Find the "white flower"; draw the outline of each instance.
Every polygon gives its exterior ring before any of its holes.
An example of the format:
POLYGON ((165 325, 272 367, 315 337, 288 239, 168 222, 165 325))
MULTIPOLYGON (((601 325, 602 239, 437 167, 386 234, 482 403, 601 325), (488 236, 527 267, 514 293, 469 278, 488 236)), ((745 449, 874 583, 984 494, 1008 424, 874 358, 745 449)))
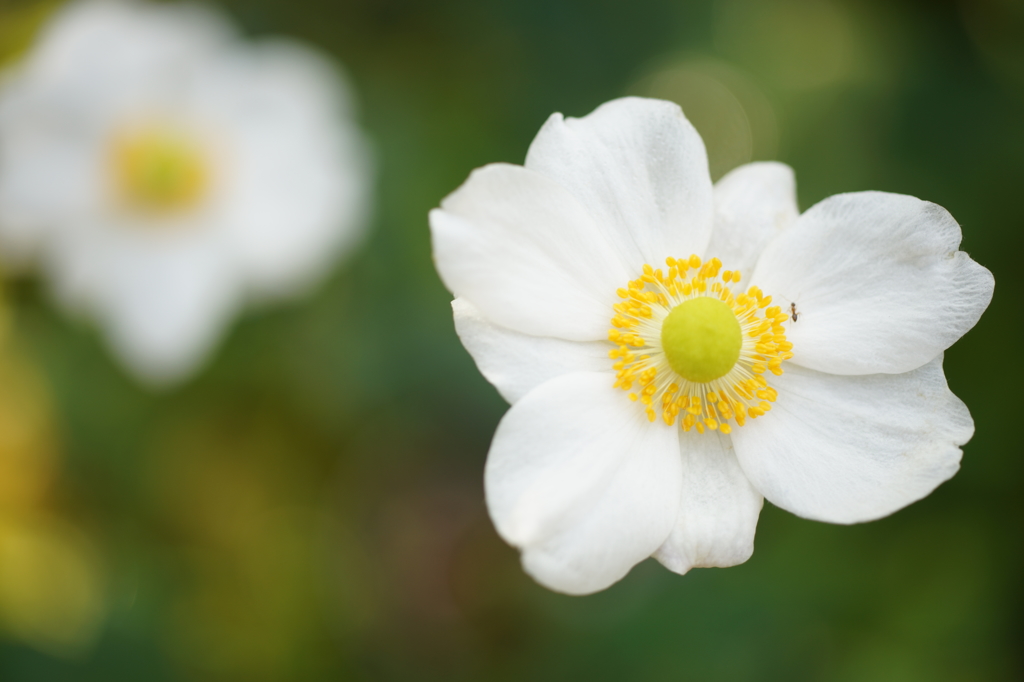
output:
POLYGON ((581 120, 552 115, 529 148, 525 167, 497 163, 478 170, 430 215, 436 265, 452 293, 457 332, 482 372, 512 405, 498 427, 487 461, 485 481, 489 511, 502 537, 521 550, 524 567, 539 583, 578 595, 604 589, 650 555, 678 574, 699 566, 731 566, 749 559, 762 498, 805 518, 842 524, 877 519, 925 496, 955 473, 974 424, 966 408, 947 388, 941 366, 943 351, 975 324, 992 296, 993 276, 958 249, 960 227, 942 207, 907 196, 877 192, 836 195, 798 214, 792 170, 780 163, 754 163, 735 169, 712 187, 703 143, 677 106, 666 102, 631 98, 609 102, 581 120))
POLYGON ((246 299, 292 296, 313 285, 339 256, 353 247, 366 223, 370 184, 368 150, 351 117, 348 91, 330 62, 307 48, 280 39, 244 44, 220 15, 199 6, 88 0, 67 6, 50 23, 27 58, 5 75, 0 91, 0 252, 10 264, 40 259, 61 302, 96 315, 121 358, 144 379, 157 383, 179 379, 195 369, 223 332, 229 318, 246 299))

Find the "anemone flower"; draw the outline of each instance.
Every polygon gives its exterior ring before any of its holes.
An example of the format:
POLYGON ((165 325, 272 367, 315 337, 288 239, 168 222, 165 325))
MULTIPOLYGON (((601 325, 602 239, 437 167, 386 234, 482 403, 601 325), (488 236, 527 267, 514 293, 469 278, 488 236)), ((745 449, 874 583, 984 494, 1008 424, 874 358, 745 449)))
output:
POLYGON ((356 242, 366 225, 370 180, 368 147, 353 120, 348 87, 329 59, 296 43, 277 39, 242 41, 221 14, 197 5, 146 4, 114 0, 83 0, 59 10, 25 58, 0 79, 0 253, 10 265, 39 261, 62 304, 97 318, 115 352, 143 380, 161 384, 182 379, 195 370, 221 336, 230 318, 246 301, 291 296, 310 288, 356 242))
POLYGON ((799 214, 792 170, 780 163, 755 163, 737 168, 712 186, 703 142, 676 104, 630 97, 609 102, 582 119, 550 117, 529 148, 524 167, 498 163, 477 170, 430 215, 436 265, 451 292, 457 332, 483 374, 511 404, 492 441, 484 481, 489 512, 503 538, 521 550, 525 570, 548 588, 577 595, 602 590, 650 555, 678 574, 700 566, 731 566, 749 559, 763 498, 801 517, 839 524, 875 520, 923 497, 954 474, 974 425, 965 405, 946 388, 942 352, 974 325, 992 297, 993 277, 958 248, 961 228, 943 208, 912 197, 875 191, 832 196, 799 214))

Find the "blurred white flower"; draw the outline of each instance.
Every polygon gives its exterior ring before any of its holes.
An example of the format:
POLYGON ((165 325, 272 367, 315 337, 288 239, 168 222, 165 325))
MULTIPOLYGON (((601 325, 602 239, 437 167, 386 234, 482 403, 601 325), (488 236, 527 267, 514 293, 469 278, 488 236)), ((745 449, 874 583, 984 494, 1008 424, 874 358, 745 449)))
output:
POLYGON ((976 323, 992 296, 992 274, 958 250, 961 228, 943 208, 911 197, 872 191, 833 196, 799 215, 792 170, 775 162, 737 167, 712 187, 703 142, 676 104, 630 97, 607 103, 581 120, 552 115, 529 148, 525 167, 497 163, 478 170, 430 215, 436 266, 453 294, 456 329, 481 371, 512 404, 493 437, 485 478, 488 508, 500 534, 523 552, 524 569, 549 588, 578 595, 604 589, 650 555, 678 574, 699 566, 732 566, 749 558, 763 497, 800 516, 840 524, 877 519, 923 497, 954 474, 974 424, 965 406, 946 388, 941 353, 976 323))
POLYGON ((295 295, 315 283, 340 255, 352 248, 366 226, 370 191, 370 156, 363 136, 353 121, 349 92, 332 63, 307 48, 284 40, 241 41, 221 16, 201 6, 145 4, 114 0, 88 0, 67 5, 48 25, 25 60, 8 71, 0 84, 0 253, 11 265, 40 260, 60 301, 98 317, 118 355, 144 380, 160 384, 184 378, 203 360, 238 307, 247 300, 295 295))

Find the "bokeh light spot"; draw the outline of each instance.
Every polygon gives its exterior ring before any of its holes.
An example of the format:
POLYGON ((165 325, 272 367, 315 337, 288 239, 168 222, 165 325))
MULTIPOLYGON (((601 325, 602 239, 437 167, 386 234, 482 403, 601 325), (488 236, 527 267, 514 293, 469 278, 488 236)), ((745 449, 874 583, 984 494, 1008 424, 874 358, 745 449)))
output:
POLYGON ((779 127, 774 109, 760 89, 743 73, 725 63, 707 58, 695 57, 671 60, 654 66, 630 88, 631 94, 668 100, 679 104, 704 141, 708 153, 711 176, 716 180, 734 167, 751 161, 777 158, 779 143, 779 127))

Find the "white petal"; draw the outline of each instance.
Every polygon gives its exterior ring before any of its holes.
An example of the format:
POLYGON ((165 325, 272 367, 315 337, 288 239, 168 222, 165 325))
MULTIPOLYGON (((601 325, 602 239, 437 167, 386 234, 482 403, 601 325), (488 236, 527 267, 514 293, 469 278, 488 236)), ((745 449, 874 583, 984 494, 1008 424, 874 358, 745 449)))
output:
POLYGON ((324 57, 290 42, 275 39, 225 55, 199 77, 193 104, 198 117, 225 133, 230 143, 227 182, 221 202, 225 208, 222 225, 234 255, 248 275, 248 283, 262 296, 282 297, 307 288, 359 239, 365 227, 369 204, 370 153, 353 121, 347 119, 348 98, 339 74, 324 57))
POLYGON ((474 171, 464 185, 447 197, 430 215, 435 263, 448 289, 472 303, 489 321, 528 334, 582 341, 606 339, 617 288, 624 286, 629 278, 613 248, 601 238, 584 208, 564 189, 542 175, 511 164, 494 164, 474 171))
POLYGON ((712 190, 705 148, 699 135, 675 103, 631 97, 610 101, 583 118, 563 118, 560 113, 551 116, 531 144, 525 164, 527 168, 542 173, 572 192, 593 216, 603 237, 619 251, 624 261, 638 272, 644 262, 660 268, 667 256, 685 257, 693 253, 703 254, 710 239, 713 217, 712 190))
POLYGON ((701 435, 693 431, 680 434, 683 486, 678 519, 670 536, 654 556, 671 571, 683 574, 693 567, 729 567, 745 562, 753 553, 755 529, 764 500, 747 479, 739 465, 729 437, 712 431, 701 435))
POLYGON ((514 403, 535 387, 557 376, 570 373, 607 371, 613 362, 607 357, 611 346, 605 342, 579 342, 527 335, 490 323, 470 303, 460 298, 452 302, 456 330, 460 339, 473 358, 479 370, 509 403, 514 403))
POLYGON ((233 37, 234 32, 222 14, 211 8, 197 4, 164 5, 116 0, 94 0, 68 3, 46 27, 27 61, 33 77, 38 83, 64 90, 62 96, 96 101, 106 99, 115 91, 123 91, 127 82, 145 90, 148 80, 156 87, 166 87, 166 80, 174 78, 176 70, 196 59, 200 59, 233 37))
POLYGON ((523 551, 523 566, 537 581, 554 590, 582 595, 602 589, 622 578, 632 566, 651 555, 665 541, 677 516, 681 483, 677 428, 647 421, 642 411, 620 390, 612 389, 612 373, 565 374, 537 387, 512 406, 498 427, 488 458, 485 476, 488 508, 501 536, 523 551))
POLYGON ((789 166, 776 162, 756 162, 741 166, 729 172, 714 185, 715 220, 711 243, 707 251, 708 256, 717 256, 723 263, 725 269, 741 271, 744 278, 749 278, 758 258, 767 245, 783 230, 791 226, 799 217, 794 173, 789 166))
POLYGON ((901 373, 920 366, 954 343, 975 324, 991 299, 993 284, 992 274, 957 249, 962 236, 957 222, 941 207, 909 196, 876 192, 834 195, 811 208, 766 248, 752 280, 784 307, 795 301, 800 318, 789 326, 788 338, 794 345, 794 363, 833 374, 901 373))
POLYGON ((231 315, 240 304, 238 274, 223 257, 222 251, 208 233, 174 235, 124 234, 84 229, 80 232, 67 232, 53 245, 47 265, 57 294, 68 307, 90 311, 101 321, 111 345, 128 367, 142 380, 155 385, 164 385, 181 380, 197 369, 221 335, 231 315))
POLYGON ((12 75, 6 74, 0 90, 0 247, 0 258, 5 264, 24 265, 37 257, 54 225, 95 213, 103 200, 103 178, 107 169, 107 150, 97 131, 97 124, 81 114, 77 108, 62 110, 40 93, 38 85, 24 68, 12 75))
POLYGON ((26 265, 37 257, 52 233, 54 225, 94 213, 102 195, 100 158, 102 150, 97 149, 94 140, 50 128, 35 110, 15 112, 0 93, 0 248, 0 262, 17 267, 26 265))
POLYGON ((947 389, 940 356, 917 370, 899 375, 836 376, 790 365, 784 375, 771 379, 780 395, 770 412, 733 431, 732 440, 743 471, 759 491, 774 504, 803 517, 837 523, 854 523, 880 518, 922 498, 956 473, 962 453, 960 448, 973 434, 973 422, 965 405, 947 389))

